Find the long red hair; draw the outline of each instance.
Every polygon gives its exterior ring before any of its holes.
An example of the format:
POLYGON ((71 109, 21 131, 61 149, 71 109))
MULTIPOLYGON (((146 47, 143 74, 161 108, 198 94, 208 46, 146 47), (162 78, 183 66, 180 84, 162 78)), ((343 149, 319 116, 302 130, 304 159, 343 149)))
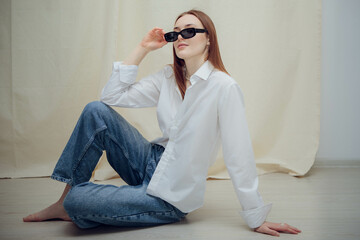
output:
MULTIPOLYGON (((221 58, 216 32, 214 24, 208 15, 201 11, 197 10, 189 10, 191 11, 184 12, 179 15, 175 21, 176 22, 180 18, 185 15, 189 14, 193 15, 198 18, 206 30, 208 35, 210 44, 208 50, 207 59, 204 60, 209 60, 214 67, 219 70, 228 74, 230 74, 226 70, 221 58)), ((174 58, 173 68, 177 85, 178 85, 180 91, 183 99, 184 99, 186 88, 186 82, 185 84, 186 79, 184 73, 183 68, 185 65, 185 61, 177 57, 176 53, 173 47, 173 60, 174 58)))

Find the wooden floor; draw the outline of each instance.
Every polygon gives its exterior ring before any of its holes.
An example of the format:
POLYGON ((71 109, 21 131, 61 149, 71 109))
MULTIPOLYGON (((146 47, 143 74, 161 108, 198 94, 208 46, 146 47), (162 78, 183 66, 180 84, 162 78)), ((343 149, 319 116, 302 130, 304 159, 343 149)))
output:
MULTIPOLYGON (((52 221, 37 223, 22 223, 22 217, 39 210, 57 200, 64 187, 64 184, 47 178, 32 178, 30 179, 0 179, 0 239, 72 239, 130 239, 134 240, 147 239, 220 239, 224 240, 233 239, 274 239, 275 237, 257 233, 249 230, 237 211, 240 207, 231 184, 230 180, 208 180, 206 198, 204 207, 189 214, 183 222, 148 228, 121 228, 106 226, 85 230, 79 229, 72 222, 52 221)), ((273 202, 273 208, 267 220, 277 222, 285 222, 302 230, 299 235, 281 234, 281 239, 322 239, 331 240, 360 239, 360 167, 344 168, 321 167, 312 169, 306 177, 297 178, 281 173, 261 175, 259 189, 265 202, 273 202)), ((119 184, 119 182, 109 181, 113 184, 119 184)))

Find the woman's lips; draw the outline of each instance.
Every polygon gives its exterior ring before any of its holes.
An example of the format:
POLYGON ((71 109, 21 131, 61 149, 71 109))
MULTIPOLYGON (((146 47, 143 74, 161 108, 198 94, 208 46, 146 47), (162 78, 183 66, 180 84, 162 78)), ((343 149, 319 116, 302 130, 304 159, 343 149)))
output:
POLYGON ((189 45, 182 43, 180 43, 177 48, 183 48, 189 45))

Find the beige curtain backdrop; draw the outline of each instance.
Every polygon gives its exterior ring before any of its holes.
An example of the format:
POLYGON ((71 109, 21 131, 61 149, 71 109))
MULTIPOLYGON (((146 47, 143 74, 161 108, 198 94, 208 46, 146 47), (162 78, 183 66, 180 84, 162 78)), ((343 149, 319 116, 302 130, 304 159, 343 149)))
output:
MULTIPOLYGON (((50 175, 85 105, 91 101, 98 100, 102 88, 110 77, 113 61, 123 60, 141 40, 145 33, 155 26, 161 27, 170 32, 179 13, 194 8, 206 12, 215 23, 223 59, 228 71, 240 85, 244 94, 247 118, 259 174, 281 172, 299 176, 306 174, 313 164, 319 143, 320 89, 321 0, 253 0, 203 1, 129 0, 125 1, 70 0, 34 1, 22 0, 0 0, 0 13, 0 177, 29 177, 50 175)), ((150 141, 161 134, 157 124, 155 108, 139 109, 115 108, 150 141)), ((149 54, 140 65, 139 78, 155 72, 172 61, 172 45, 168 44, 161 49, 149 54)), ((118 176, 108 164, 104 154, 94 174, 95 179, 101 180, 118 176)), ((221 151, 216 162, 209 171, 209 177, 228 178, 221 151)))

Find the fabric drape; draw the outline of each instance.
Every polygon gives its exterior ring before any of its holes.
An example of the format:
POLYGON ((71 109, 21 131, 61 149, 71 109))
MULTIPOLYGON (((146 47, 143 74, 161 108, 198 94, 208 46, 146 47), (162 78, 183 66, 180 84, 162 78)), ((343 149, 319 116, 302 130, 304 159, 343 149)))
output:
MULTIPOLYGON (((313 165, 319 142, 320 116, 320 86, 321 0, 295 0, 285 1, 271 0, 187 1, 178 2, 157 0, 119 1, 114 0, 36 1, 5 0, 0 2, 0 150, 0 177, 30 177, 50 175, 84 107, 88 102, 99 99, 101 91, 111 74, 112 62, 123 60, 141 40, 148 30, 156 26, 161 27, 166 31, 171 31, 177 16, 184 11, 195 8, 208 14, 215 23, 223 61, 229 73, 239 84, 244 94, 246 113, 257 165, 258 174, 273 172, 282 172, 298 176, 304 175, 313 165)), ((155 108, 135 109, 115 108, 149 140, 159 137, 161 133, 157 124, 155 108)), ((149 54, 139 66, 139 79, 172 62, 172 44, 168 44, 162 48, 149 54)), ((95 179, 102 180, 117 176, 108 164, 104 154, 94 174, 95 179)), ((229 178, 220 151, 216 162, 209 170, 209 177, 229 178)))

